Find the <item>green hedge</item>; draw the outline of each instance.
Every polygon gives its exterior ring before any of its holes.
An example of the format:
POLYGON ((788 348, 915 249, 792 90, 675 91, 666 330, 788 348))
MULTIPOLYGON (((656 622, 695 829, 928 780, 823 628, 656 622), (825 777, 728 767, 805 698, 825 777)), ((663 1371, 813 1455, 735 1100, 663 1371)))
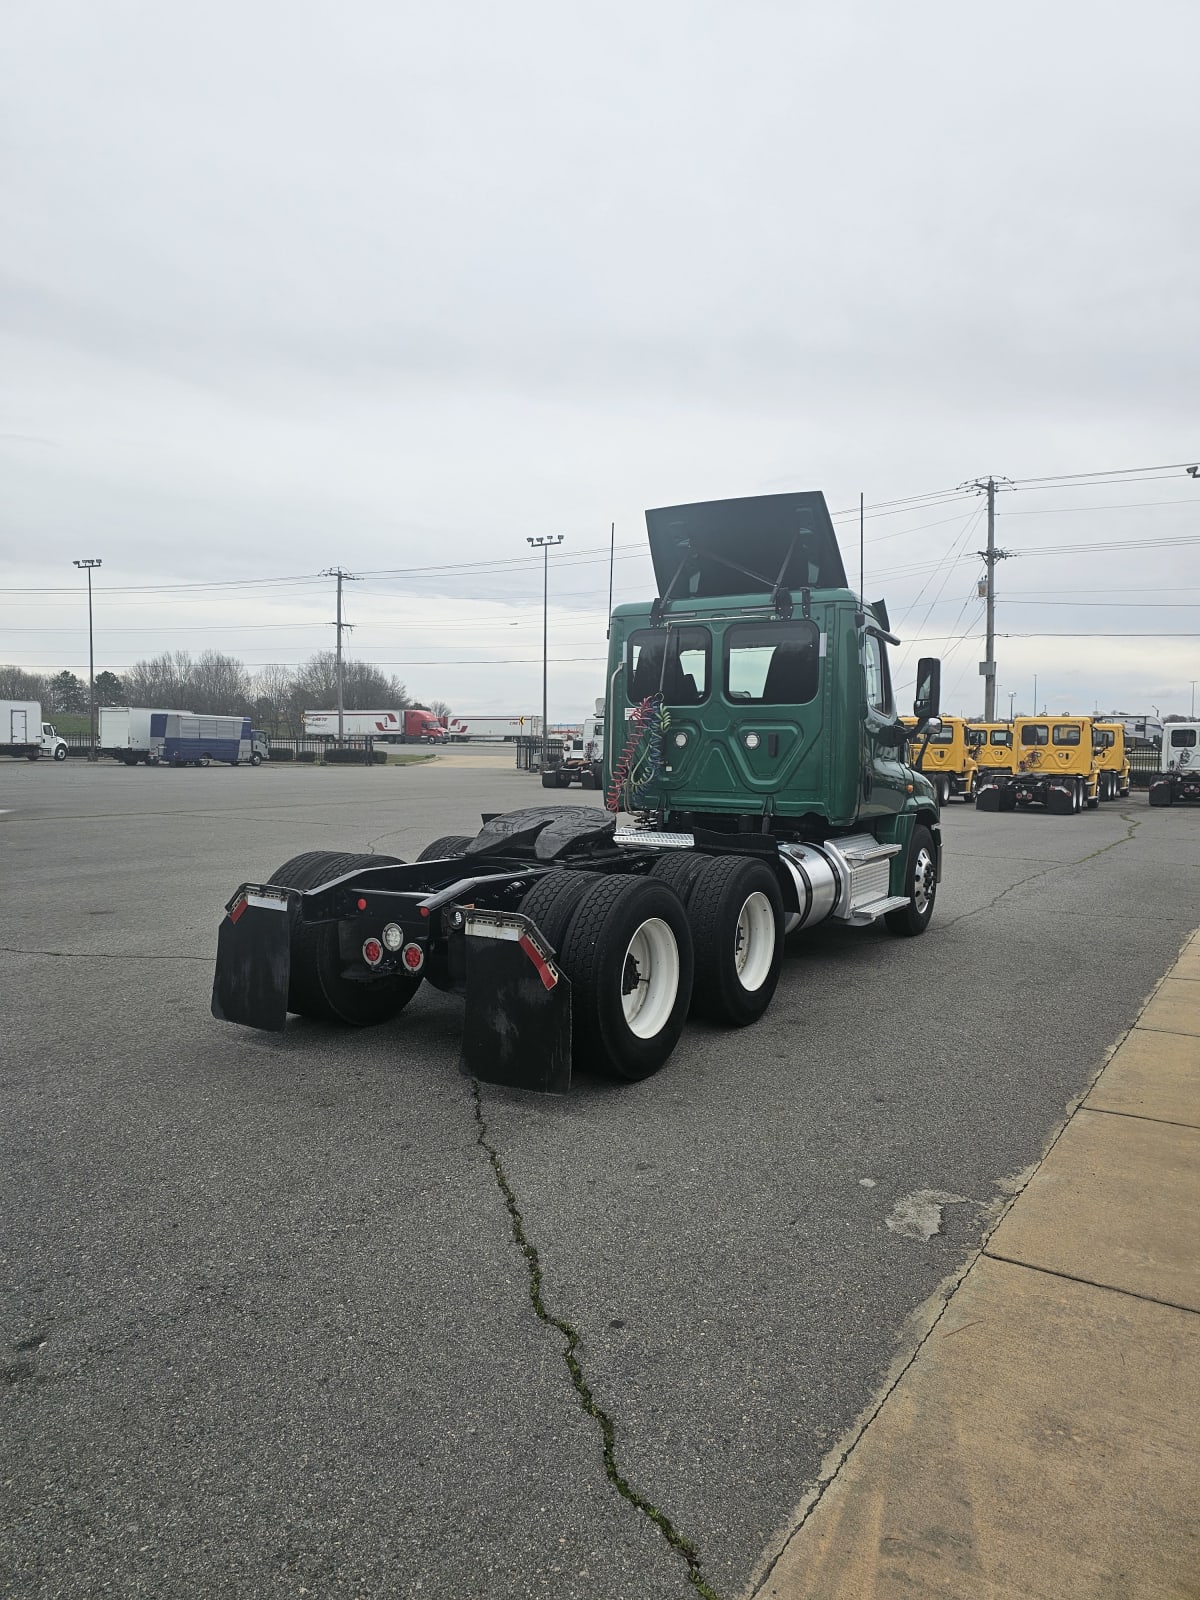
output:
MULTIPOLYGON (((327 764, 344 764, 367 765, 367 753, 361 748, 346 748, 331 746, 326 750, 324 759, 327 764)), ((387 752, 382 750, 370 751, 370 763, 375 764, 387 764, 387 752)))

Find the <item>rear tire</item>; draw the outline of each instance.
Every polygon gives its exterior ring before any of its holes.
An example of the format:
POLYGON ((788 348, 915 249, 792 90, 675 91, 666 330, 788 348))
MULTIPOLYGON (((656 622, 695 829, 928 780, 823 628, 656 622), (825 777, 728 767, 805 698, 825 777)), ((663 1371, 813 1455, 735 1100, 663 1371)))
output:
POLYGON ((548 872, 525 894, 519 908, 522 915, 527 916, 544 936, 556 953, 560 952, 563 940, 574 912, 585 890, 594 884, 605 881, 608 875, 592 872, 567 870, 548 872))
POLYGON ((437 838, 424 848, 415 859, 419 862, 456 857, 464 854, 466 846, 472 841, 470 836, 449 835, 437 838))
POLYGON ((913 830, 905 873, 904 891, 909 897, 909 905, 885 914, 885 924, 891 933, 900 937, 915 937, 924 933, 932 917, 937 893, 937 860, 932 833, 925 827, 918 824, 913 830))
MULTIPOLYGON (((421 978, 398 975, 360 983, 343 977, 338 945, 338 932, 336 923, 301 924, 297 909, 289 904, 290 948, 290 969, 287 1007, 290 1012, 315 1020, 334 1021, 357 1027, 376 1025, 391 1019, 411 1000, 421 985, 421 978)), ((317 851, 304 853, 283 864, 268 881, 284 887, 306 889, 364 866, 400 864, 400 857, 317 851)))
POLYGON ((774 873, 764 862, 735 857, 704 857, 688 888, 686 904, 695 950, 694 1013, 738 1028, 756 1022, 767 1009, 778 985, 784 950, 784 912, 781 889, 774 873))
POLYGON ((573 985, 573 1055, 576 1065, 596 1068, 624 1081, 639 1081, 658 1071, 671 1054, 685 1025, 693 984, 694 955, 687 915, 676 893, 659 881, 621 874, 589 886, 576 906, 560 952, 560 961, 573 985))

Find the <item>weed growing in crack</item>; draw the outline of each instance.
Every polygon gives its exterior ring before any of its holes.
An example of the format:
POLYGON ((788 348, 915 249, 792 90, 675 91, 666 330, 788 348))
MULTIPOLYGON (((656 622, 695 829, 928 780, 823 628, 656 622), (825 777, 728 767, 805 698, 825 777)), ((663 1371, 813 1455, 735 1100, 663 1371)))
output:
POLYGON ((525 1258, 529 1277, 529 1291, 533 1309, 541 1321, 561 1334, 565 1341, 563 1357, 583 1411, 595 1420, 601 1431, 606 1476, 617 1491, 659 1529, 667 1543, 686 1561, 690 1583, 704 1600, 720 1600, 703 1575, 698 1554, 692 1542, 676 1529, 668 1517, 635 1489, 618 1469, 615 1454, 616 1431, 611 1419, 595 1399, 576 1354, 580 1340, 577 1331, 547 1308, 542 1293, 542 1273, 537 1249, 526 1237, 523 1218, 497 1152, 488 1139, 479 1083, 471 1083, 478 1145, 486 1153, 510 1216, 513 1239, 525 1258))

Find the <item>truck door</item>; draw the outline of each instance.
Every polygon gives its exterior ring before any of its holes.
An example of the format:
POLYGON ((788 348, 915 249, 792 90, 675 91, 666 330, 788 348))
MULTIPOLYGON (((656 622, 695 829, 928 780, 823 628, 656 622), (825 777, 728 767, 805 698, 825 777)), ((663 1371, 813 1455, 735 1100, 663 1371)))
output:
POLYGON ((890 815, 902 810, 907 796, 908 770, 901 759, 905 746, 895 742, 896 716, 886 646, 876 633, 868 631, 863 635, 861 653, 865 692, 864 743, 859 812, 861 817, 890 815))

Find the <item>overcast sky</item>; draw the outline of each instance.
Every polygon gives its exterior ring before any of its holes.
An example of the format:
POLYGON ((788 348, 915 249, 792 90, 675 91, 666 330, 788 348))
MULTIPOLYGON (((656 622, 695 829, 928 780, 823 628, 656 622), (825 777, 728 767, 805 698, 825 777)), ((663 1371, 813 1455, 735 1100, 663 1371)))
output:
POLYGON ((0 661, 87 673, 86 585, 71 560, 95 556, 96 671, 172 650, 222 649, 249 663, 296 662, 333 643, 333 565, 365 577, 348 587, 349 649, 460 711, 533 711, 541 705, 542 568, 526 537, 563 534, 550 562, 550 717, 577 720, 603 690, 610 524, 616 523, 616 601, 652 593, 642 511, 648 506, 793 488, 825 490, 857 572, 857 504, 867 500, 867 595, 885 594, 906 645, 896 676, 906 686, 921 649, 945 656, 945 710, 982 710, 981 500, 972 494, 882 515, 885 504, 997 473, 1019 484, 998 497, 997 543, 1022 555, 998 567, 998 706, 1066 708, 1189 711, 1200 659, 1200 485, 1184 469, 1200 460, 1200 9, 1193 4, 811 4, 765 0, 470 4, 11 0, 5 10, 0 243, 0 661), (1099 472, 1110 482, 1032 483, 1099 472))

